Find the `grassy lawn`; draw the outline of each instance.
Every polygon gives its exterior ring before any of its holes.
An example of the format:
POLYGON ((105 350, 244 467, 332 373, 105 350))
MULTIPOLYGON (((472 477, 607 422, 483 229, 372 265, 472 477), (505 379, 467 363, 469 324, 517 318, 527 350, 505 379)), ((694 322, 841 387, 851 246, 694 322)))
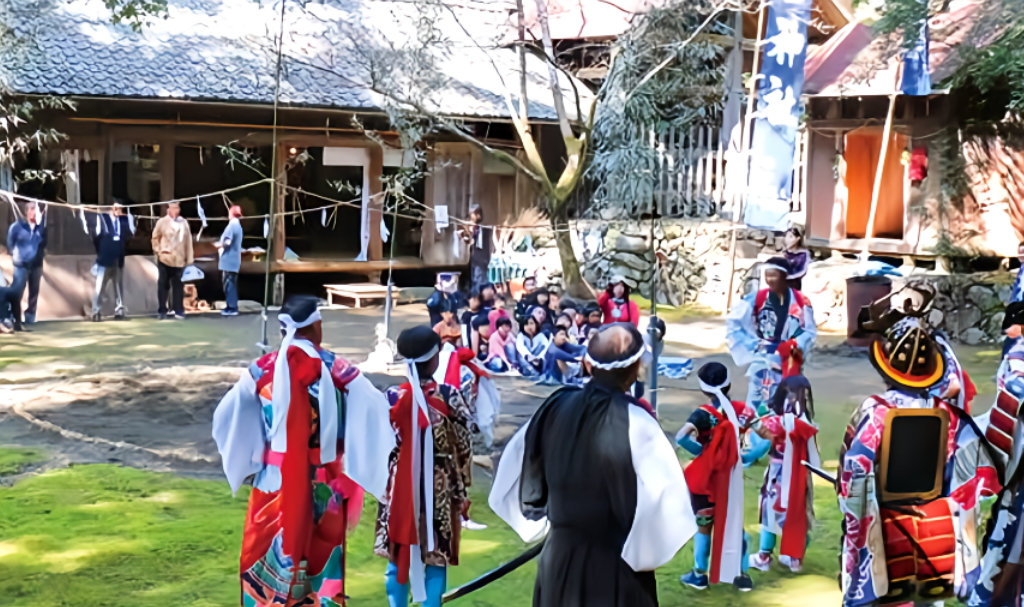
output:
MULTIPOLYGON (((109 465, 89 465, 56 470, 27 478, 10 487, 0 488, 0 596, 7 607, 46 605, 94 605, 136 607, 224 606, 238 604, 237 560, 246 505, 245 494, 233 499, 226 483, 203 481, 109 465)), ((818 520, 803 574, 753 572, 756 592, 741 594, 727 586, 702 592, 681 588, 677 577, 692 568, 692 549, 688 546, 658 574, 661 605, 785 605, 790 606, 835 604, 839 513, 829 487, 819 487, 815 498, 818 520)), ((524 545, 486 506, 487 483, 481 482, 472 489, 474 519, 490 525, 490 529, 463 534, 462 565, 450 571, 449 588, 463 584, 523 551, 524 545)), ((384 560, 372 555, 374 504, 368 500, 363 519, 350 543, 348 562, 348 591, 351 607, 366 607, 382 605, 384 560)), ((530 604, 535 567, 533 563, 457 603, 470 607, 501 607, 530 604)), ((747 470, 747 529, 757 541, 757 494, 764 468, 757 466, 747 470)), ((13 474, 40 455, 31 451, 0 449, 0 474, 13 474)), ((824 458, 833 458, 843 421, 826 420, 824 458)))

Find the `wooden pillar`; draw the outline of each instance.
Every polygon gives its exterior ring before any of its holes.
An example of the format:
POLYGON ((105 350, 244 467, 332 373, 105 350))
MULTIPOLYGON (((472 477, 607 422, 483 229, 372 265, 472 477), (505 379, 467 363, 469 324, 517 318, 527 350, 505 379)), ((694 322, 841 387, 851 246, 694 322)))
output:
MULTIPOLYGON (((384 198, 380 195, 383 189, 381 181, 383 170, 383 150, 378 144, 368 148, 369 162, 366 168, 368 175, 367 181, 369 196, 368 202, 369 206, 368 227, 370 235, 367 256, 369 261, 385 259, 384 244, 381 238, 379 226, 382 218, 384 198)), ((391 238, 398 237, 392 230, 391 238)))
POLYGON ((101 146, 99 150, 98 167, 98 192, 97 200, 98 204, 104 205, 111 204, 113 196, 112 193, 112 177, 113 138, 107 125, 101 125, 101 146))
POLYGON ((175 198, 175 157, 176 147, 175 143, 167 141, 161 141, 158 158, 160 177, 160 195, 161 201, 171 200, 175 198))
POLYGON ((278 262, 283 261, 286 245, 286 218, 280 214, 286 211, 286 197, 288 193, 287 189, 283 186, 287 184, 287 157, 288 145, 279 143, 276 158, 277 162, 274 168, 275 181, 273 185, 275 190, 272 197, 271 207, 275 216, 270 219, 270 228, 273 232, 271 247, 271 260, 278 262))

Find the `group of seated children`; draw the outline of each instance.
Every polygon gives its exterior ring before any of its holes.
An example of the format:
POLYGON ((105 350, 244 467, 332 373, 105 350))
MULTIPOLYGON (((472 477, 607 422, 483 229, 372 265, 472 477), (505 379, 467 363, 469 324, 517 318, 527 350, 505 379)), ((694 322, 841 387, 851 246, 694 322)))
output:
POLYGON ((523 295, 515 305, 513 318, 505 309, 506 300, 493 284, 485 284, 471 290, 466 298, 452 289, 442 290, 441 284, 427 303, 434 330, 445 343, 470 348, 489 371, 500 373, 517 373, 537 380, 541 383, 579 385, 583 380, 584 371, 581 361, 586 351, 586 343, 602 324, 616 322, 631 322, 638 324, 639 314, 635 303, 629 301, 629 287, 620 279, 615 279, 595 302, 577 302, 562 299, 557 292, 537 285, 536 278, 530 277, 523 281, 523 295))

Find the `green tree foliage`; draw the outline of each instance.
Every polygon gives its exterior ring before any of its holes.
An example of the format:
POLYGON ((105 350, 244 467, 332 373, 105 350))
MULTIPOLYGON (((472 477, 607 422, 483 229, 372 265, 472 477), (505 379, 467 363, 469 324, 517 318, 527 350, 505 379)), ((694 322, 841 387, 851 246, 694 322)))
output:
POLYGON ((593 133, 593 153, 587 177, 595 186, 595 196, 588 211, 628 207, 651 200, 656 185, 658 156, 651 144, 651 134, 659 135, 673 128, 683 132, 705 119, 725 103, 726 51, 713 34, 732 37, 732 29, 719 16, 723 8, 704 0, 684 0, 653 10, 640 19, 637 25, 617 42, 610 71, 599 92, 598 108, 593 133))

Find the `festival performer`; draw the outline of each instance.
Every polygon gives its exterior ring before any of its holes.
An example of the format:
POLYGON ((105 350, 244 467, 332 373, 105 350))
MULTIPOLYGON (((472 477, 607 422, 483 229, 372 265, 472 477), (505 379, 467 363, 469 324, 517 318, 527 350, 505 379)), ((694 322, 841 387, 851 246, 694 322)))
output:
POLYGON ((515 530, 525 542, 533 542, 547 536, 539 561, 533 600, 534 607, 651 607, 659 604, 653 570, 669 562, 696 531, 687 485, 673 448, 654 417, 627 392, 639 377, 646 352, 642 335, 633 325, 624 323, 605 326, 591 341, 585 359, 593 377, 585 388, 567 387, 552 393, 526 425, 511 438, 500 460, 489 499, 492 510, 515 530))
POLYGON ((698 372, 701 389, 711 401, 695 410, 677 436, 677 443, 696 457, 684 470, 692 504, 699 528, 694 540, 695 569, 679 578, 683 584, 699 589, 706 589, 710 583, 732 583, 741 591, 749 591, 754 587, 747 572, 749 536, 745 533, 743 523, 744 505, 742 440, 757 415, 745 403, 730 400, 727 396, 731 384, 728 370, 722 363, 712 362, 702 366, 698 372))
POLYGON ((872 306, 870 320, 861 324, 867 330, 885 333, 869 347, 869 358, 887 385, 887 392, 868 398, 852 417, 841 452, 837 490, 844 519, 841 575, 844 606, 852 606, 939 601, 953 596, 966 600, 980 574, 981 559, 978 550, 981 497, 994 494, 1000 487, 998 465, 979 429, 963 409, 934 397, 928 392, 945 374, 946 362, 932 336, 924 328, 920 318, 929 311, 930 295, 926 293, 921 306, 890 308, 881 313, 872 306))
POLYGON ((799 291, 788 287, 789 264, 785 258, 773 257, 765 263, 765 277, 768 287, 746 297, 733 307, 727 320, 727 335, 728 347, 736 365, 741 367, 749 365, 746 375, 749 379, 747 404, 761 415, 768 413, 767 406, 783 376, 783 360, 780 350, 803 358, 813 346, 817 333, 811 301, 799 291))
POLYGON ((1024 515, 1024 467, 1020 466, 1022 447, 1024 443, 1024 424, 1020 416, 1024 399, 1024 340, 1020 339, 1024 325, 1024 302, 1014 302, 1007 305, 1003 327, 1009 346, 996 375, 997 397, 992 409, 978 420, 1000 461, 1005 464, 1004 478, 1006 487, 995 503, 991 516, 994 524, 983 560, 981 576, 968 602, 969 607, 1020 607, 1024 602, 1024 568, 1021 556, 1021 520, 1024 515))
POLYGON ((321 347, 322 330, 317 297, 292 296, 285 302, 278 317, 284 333, 280 349, 264 356, 251 365, 217 407, 212 429, 233 493, 251 476, 253 488, 245 523, 241 557, 241 604, 245 607, 307 605, 335 607, 344 603, 344 556, 346 531, 354 527, 362 508, 362 489, 382 499, 387 481, 388 458, 394 446, 386 400, 354 366, 321 347))
POLYGON ((427 607, 440 607, 447 582, 447 566, 458 565, 462 515, 468 515, 469 502, 466 488, 471 484, 472 451, 470 439, 472 416, 459 390, 445 384, 438 385, 432 378, 439 366, 440 338, 429 327, 421 326, 403 330, 397 341, 398 352, 406 359, 408 381, 395 392, 396 399, 390 414, 398 445, 392 455, 385 499, 381 500, 377 523, 375 553, 389 560, 385 573, 385 586, 389 607, 409 605, 410 586, 413 600, 427 607))
POLYGON ((760 421, 759 429, 770 441, 769 463, 761 490, 760 511, 761 526, 758 553, 751 557, 750 566, 761 571, 769 571, 777 540, 781 535, 780 562, 795 573, 801 570, 813 517, 813 483, 809 472, 802 462, 806 461, 819 469, 821 465, 815 437, 819 429, 813 422, 813 399, 810 384, 803 375, 793 375, 782 380, 770 404, 771 413, 760 421))

